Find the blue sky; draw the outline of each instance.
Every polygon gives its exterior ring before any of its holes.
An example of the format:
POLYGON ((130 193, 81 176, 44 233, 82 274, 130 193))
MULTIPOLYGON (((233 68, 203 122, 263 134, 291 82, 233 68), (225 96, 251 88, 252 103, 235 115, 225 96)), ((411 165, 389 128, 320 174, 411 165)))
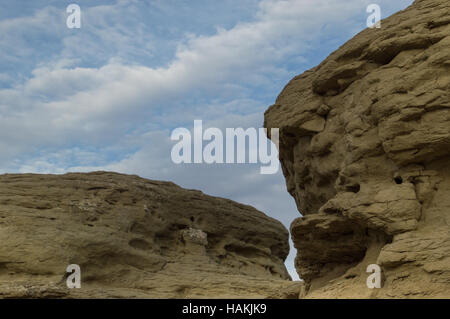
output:
MULTIPOLYGON (((174 143, 170 139, 170 132, 177 127, 192 128, 194 119, 202 119, 205 127, 262 127, 264 112, 291 78, 316 65, 354 35, 366 27, 367 5, 374 2, 380 5, 383 18, 410 5, 412 0, 381 0, 377 1, 353 0, 172 0, 48 1, 2 0, 0 4, 0 173, 25 172, 60 173, 74 171, 110 170, 138 175, 152 179, 171 180, 184 187, 199 189, 209 194, 228 198, 254 206, 288 226, 299 214, 292 198, 287 194, 283 174, 259 175, 259 164, 174 165, 169 154, 174 143), (66 7, 74 2, 81 7, 82 28, 68 30, 66 7)), ((292 265, 295 254, 293 248, 286 264, 293 278, 298 278, 292 265)))

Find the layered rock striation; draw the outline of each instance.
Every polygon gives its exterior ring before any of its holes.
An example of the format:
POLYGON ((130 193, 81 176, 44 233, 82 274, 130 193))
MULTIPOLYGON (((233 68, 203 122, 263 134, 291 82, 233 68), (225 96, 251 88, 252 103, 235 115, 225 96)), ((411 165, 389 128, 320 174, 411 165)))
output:
POLYGON ((208 196, 199 191, 182 189, 173 183, 147 180, 134 176, 103 172, 84 174, 79 173, 60 175, 0 175, 0 298, 42 298, 46 297, 65 298, 91 297, 162 298, 284 298, 298 295, 298 284, 292 283, 283 263, 289 251, 288 233, 282 224, 251 207, 225 199, 208 196), (81 289, 68 289, 66 283, 66 267, 75 263, 81 267, 81 289))
POLYGON ((412 6, 382 21, 380 29, 366 29, 341 47, 318 66, 292 79, 265 114, 265 128, 280 128, 280 158, 288 190, 295 199, 302 216, 291 224, 292 238, 297 249, 296 267, 299 274, 306 282, 302 297, 450 297, 450 2, 446 0, 416 0, 412 6), (368 289, 366 267, 371 264, 378 264, 383 272, 383 284, 381 289, 368 289))

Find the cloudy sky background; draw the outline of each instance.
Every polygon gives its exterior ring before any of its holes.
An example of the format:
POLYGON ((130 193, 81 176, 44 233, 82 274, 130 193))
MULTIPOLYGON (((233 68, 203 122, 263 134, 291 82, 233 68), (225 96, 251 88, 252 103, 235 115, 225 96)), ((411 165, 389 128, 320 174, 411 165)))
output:
MULTIPOLYGON (((262 127, 264 112, 291 78, 316 65, 351 37, 366 27, 366 7, 371 3, 380 4, 383 18, 410 5, 412 0, 240 0, 162 0, 68 1, 60 0, 12 1, 0 0, 0 173, 26 172, 45 173, 61 173, 72 171, 109 170, 139 175, 147 178, 173 181, 183 187, 199 189, 210 195, 225 197, 254 206, 282 222, 287 227, 299 214, 292 199, 287 192, 281 170, 276 175, 259 175, 259 164, 174 165, 169 154, 174 143, 170 139, 171 131, 178 127, 192 128, 194 119, 202 119, 205 127, 262 127), (71 2, 81 6, 82 29, 68 29, 66 8, 71 2)), ((293 248, 286 264, 293 278, 297 279, 293 265, 295 253, 293 248)))

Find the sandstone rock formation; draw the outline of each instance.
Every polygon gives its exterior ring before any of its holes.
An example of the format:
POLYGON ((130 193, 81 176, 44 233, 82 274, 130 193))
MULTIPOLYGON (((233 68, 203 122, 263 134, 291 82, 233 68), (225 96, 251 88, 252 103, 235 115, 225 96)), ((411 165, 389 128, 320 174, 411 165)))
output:
POLYGON ((291 281, 283 263, 289 251, 288 233, 282 224, 251 207, 228 200, 208 196, 199 191, 183 189, 172 183, 147 180, 138 177, 104 172, 85 174, 47 175, 0 175, 0 297, 64 298, 79 297, 208 298, 264 298, 269 297, 282 298, 298 296, 299 286, 291 281), (66 285, 66 268, 70 263, 81 266, 81 289, 68 289, 66 285))
POLYGON ((306 284, 302 297, 397 297, 450 297, 450 4, 449 0, 416 0, 412 6, 382 21, 381 29, 366 29, 341 47, 318 66, 291 80, 265 115, 265 128, 280 128, 280 157, 289 192, 294 198, 303 217, 297 219, 291 224, 292 238, 298 251, 296 262, 297 271, 306 284), (370 264, 378 264, 383 271, 384 281, 381 289, 368 289, 366 267, 370 264))

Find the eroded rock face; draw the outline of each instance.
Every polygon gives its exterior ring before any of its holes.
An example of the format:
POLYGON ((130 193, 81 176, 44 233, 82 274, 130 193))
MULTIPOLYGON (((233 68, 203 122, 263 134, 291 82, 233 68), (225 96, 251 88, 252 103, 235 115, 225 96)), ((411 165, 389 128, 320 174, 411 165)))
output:
POLYGON ((410 7, 383 21, 381 29, 366 29, 341 47, 318 66, 291 80, 265 115, 265 128, 280 128, 280 157, 289 192, 294 198, 303 217, 296 219, 291 226, 293 240, 298 251, 296 266, 298 273, 307 283, 303 296, 312 297, 450 297, 450 30, 450 2, 446 0, 418 0, 410 7), (371 290, 366 287, 366 266, 375 263, 380 265, 384 274, 383 288, 371 290))
POLYGON ((183 189, 172 183, 147 180, 138 177, 104 172, 85 174, 47 175, 0 175, 0 297, 139 297, 162 298, 230 297, 239 298, 289 297, 299 286, 291 281, 283 263, 289 251, 288 233, 282 224, 251 207, 228 200, 208 196, 199 191, 183 189), (66 285, 66 268, 70 263, 81 266, 81 289, 68 289, 66 285))

